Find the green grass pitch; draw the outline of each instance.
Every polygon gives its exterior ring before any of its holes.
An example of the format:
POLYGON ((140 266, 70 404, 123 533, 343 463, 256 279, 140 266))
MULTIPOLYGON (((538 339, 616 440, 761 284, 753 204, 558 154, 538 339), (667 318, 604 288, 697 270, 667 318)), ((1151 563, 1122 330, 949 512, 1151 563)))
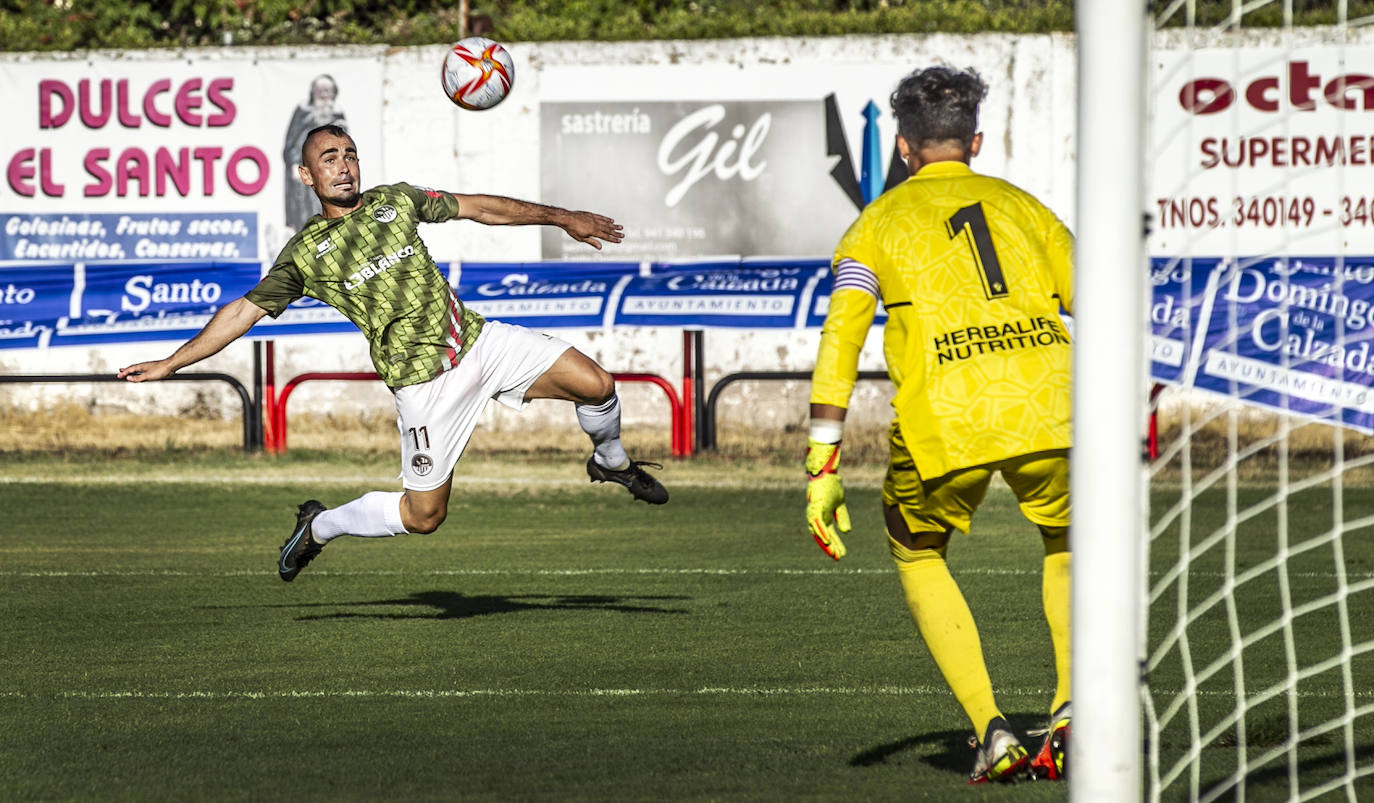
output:
MULTIPOLYGON (((852 483, 849 557, 837 564, 826 559, 803 531, 800 481, 752 483, 749 470, 725 465, 676 484, 669 465, 670 505, 658 509, 631 502, 619 489, 573 482, 460 484, 447 523, 433 536, 339 540, 289 585, 276 579, 273 563, 300 501, 311 496, 336 505, 384 482, 309 482, 337 471, 299 469, 282 481, 219 478, 216 469, 177 469, 162 477, 86 475, 79 481, 0 482, 0 609, 5 614, 0 679, 0 799, 147 800, 1064 800, 1063 783, 968 788, 969 727, 914 630, 887 553, 873 483, 852 483)), ((1052 660, 1039 600, 1040 545, 1007 492, 994 489, 975 523, 976 534, 951 546, 951 566, 977 616, 999 703, 1022 731, 1045 717, 1053 685, 1052 660)), ((1357 680, 1374 685, 1374 669, 1365 663, 1357 680)), ((19 479, 28 467, 12 464, 5 474, 19 479)))

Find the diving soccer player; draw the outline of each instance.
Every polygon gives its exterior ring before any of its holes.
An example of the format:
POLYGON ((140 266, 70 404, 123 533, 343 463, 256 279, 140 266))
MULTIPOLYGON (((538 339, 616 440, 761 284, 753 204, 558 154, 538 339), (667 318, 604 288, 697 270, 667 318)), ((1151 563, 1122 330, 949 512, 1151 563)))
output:
POLYGON ((284 247, 269 272, 253 290, 219 310, 204 328, 167 358, 121 368, 117 376, 135 382, 157 380, 220 351, 266 315, 278 316, 300 296, 310 296, 333 306, 359 327, 370 344, 372 363, 395 397, 400 433, 403 492, 374 491, 331 510, 314 499, 299 505, 296 524, 278 554, 279 577, 290 582, 331 540, 341 535, 372 537, 434 532, 446 518, 454 468, 490 399, 519 410, 535 398, 573 401, 579 423, 592 440, 594 452, 585 465, 590 480, 622 484, 636 498, 655 505, 668 502, 668 492, 643 466, 629 458, 620 440, 620 409, 612 375, 563 340, 520 327, 485 320, 457 298, 418 235, 418 223, 466 219, 489 225, 554 225, 594 248, 622 241, 621 226, 605 216, 487 195, 459 195, 399 183, 362 190, 356 144, 344 128, 331 124, 313 129, 305 138, 299 175, 318 197, 322 207, 284 247))

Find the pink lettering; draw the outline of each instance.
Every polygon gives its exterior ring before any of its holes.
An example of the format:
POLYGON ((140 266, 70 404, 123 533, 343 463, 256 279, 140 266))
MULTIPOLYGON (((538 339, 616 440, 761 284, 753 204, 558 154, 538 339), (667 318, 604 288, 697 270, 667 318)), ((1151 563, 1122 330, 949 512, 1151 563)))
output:
POLYGON ((21 150, 12 157, 8 167, 8 179, 10 186, 16 193, 30 198, 36 194, 32 181, 36 174, 39 181, 39 188, 47 197, 60 197, 64 195, 65 187, 52 179, 52 156, 51 149, 45 148, 37 150, 31 148, 21 150), (36 154, 38 165, 36 172, 32 164, 36 154))
POLYGON ((156 191, 159 197, 166 196, 166 181, 170 178, 180 196, 185 197, 189 194, 190 184, 190 168, 189 149, 185 148, 180 148, 174 161, 171 152, 164 148, 159 148, 155 155, 156 191))
POLYGON ((1203 115, 1221 112, 1230 106, 1236 97, 1232 86, 1222 79, 1212 78, 1200 78, 1185 84, 1179 95, 1179 101, 1184 109, 1194 114, 1203 115))
POLYGON ((253 146, 244 146, 235 151, 229 159, 226 168, 226 177, 231 188, 240 195, 245 196, 255 195, 262 190, 268 180, 269 172, 269 163, 265 154, 259 149, 253 146), (251 183, 244 181, 239 174, 239 165, 245 161, 250 161, 256 164, 257 172, 257 179, 251 183))
POLYGON ((52 180, 51 149, 44 148, 39 150, 39 174, 42 192, 49 197, 63 197, 66 187, 52 180))
POLYGON ((196 78, 188 81, 177 90, 175 107, 178 118, 188 126, 199 127, 202 123, 202 117, 197 111, 203 103, 199 93, 202 83, 200 79, 196 78))
POLYGON ((128 99, 129 88, 127 79, 120 79, 117 83, 118 117, 120 124, 127 128, 139 128, 143 122, 136 112, 130 111, 128 99))
POLYGON ((111 100, 111 86, 108 80, 99 81, 100 103, 99 113, 93 108, 91 86, 91 79, 82 79, 78 84, 78 91, 81 122, 87 127, 95 129, 103 127, 108 121, 112 115, 111 100))
POLYGON ((148 121, 154 125, 161 127, 170 127, 172 120, 170 115, 159 110, 155 104, 156 97, 171 90, 171 80, 164 78, 153 82, 145 94, 143 101, 143 112, 148 121))
POLYGON ((214 79, 207 85, 207 97, 210 103, 220 110, 218 113, 212 114, 206 119, 206 125, 210 127, 221 127, 230 125, 236 117, 236 106, 228 94, 233 88, 233 79, 228 77, 214 79))
POLYGON ((215 162, 223 156, 223 149, 216 147, 200 147, 193 150, 192 154, 194 158, 202 162, 203 168, 204 193, 207 197, 213 195, 214 181, 213 173, 215 162))
POLYGON ((1337 77, 1326 85, 1323 92, 1325 98, 1332 105, 1338 108, 1349 110, 1360 108, 1367 110, 1374 109, 1374 76, 1354 74, 1337 77), (1359 94, 1362 105, 1356 103, 1356 99, 1350 95, 1352 91, 1359 94))
POLYGON ((9 186, 16 194, 28 197, 34 196, 36 191, 32 183, 35 173, 35 168, 31 165, 35 155, 35 148, 26 148, 17 152, 10 160, 7 173, 9 186))
POLYGON ((139 185, 139 197, 146 197, 150 193, 147 156, 143 150, 135 147, 126 149, 121 153, 116 162, 116 192, 119 197, 127 197, 129 193, 128 186, 131 181, 137 181, 139 185))
POLYGON ((1315 103, 1311 98, 1311 91, 1321 85, 1320 77, 1308 71, 1308 61, 1296 61, 1289 64, 1289 78, 1290 82, 1289 93, 1290 101, 1297 110, 1315 110, 1315 103))
POLYGON ((95 181, 85 187, 84 192, 85 197, 95 197, 108 195, 113 185, 112 177, 101 163, 110 156, 110 150, 106 148, 95 148, 88 152, 84 161, 84 165, 88 173, 95 181))
MULTIPOLYGON (((1289 109, 1311 111, 1317 109, 1317 94, 1331 106, 1338 109, 1374 111, 1374 75, 1355 73, 1340 75, 1325 81, 1319 73, 1312 71, 1307 61, 1291 61, 1281 74, 1262 76, 1250 81, 1244 88, 1243 96, 1247 105, 1257 111, 1271 113, 1282 111, 1285 99, 1289 109), (1283 83, 1286 78, 1286 93, 1283 83)), ((1179 90, 1178 102, 1185 111, 1197 115, 1215 114, 1230 108, 1237 98, 1236 88, 1224 79, 1212 77, 1200 77, 1185 82, 1179 90)))
POLYGON ((39 118, 40 128, 59 128, 69 120, 74 110, 74 96, 70 88, 64 82, 55 80, 41 80, 38 85, 39 97, 39 118), (53 103, 55 99, 60 101, 60 110, 54 112, 53 103))
POLYGON ((1277 92, 1279 82, 1277 77, 1268 77, 1255 80, 1247 87, 1245 95, 1247 100, 1252 107, 1261 111, 1277 111, 1279 107, 1278 99, 1272 95, 1277 92))

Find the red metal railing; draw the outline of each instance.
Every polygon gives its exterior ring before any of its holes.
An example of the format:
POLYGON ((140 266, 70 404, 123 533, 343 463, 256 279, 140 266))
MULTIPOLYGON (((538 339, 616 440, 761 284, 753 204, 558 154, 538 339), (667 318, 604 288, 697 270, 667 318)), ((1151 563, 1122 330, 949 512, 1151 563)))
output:
MULTIPOLYGON (((309 372, 294 377, 283 386, 279 397, 273 395, 274 378, 269 357, 267 373, 268 378, 264 385, 264 448, 268 453, 281 454, 286 452, 288 427, 287 403, 295 388, 308 381, 341 381, 380 380, 380 376, 374 372, 309 372)), ((654 374, 636 373, 612 373, 617 382, 644 382, 656 385, 663 390, 669 401, 671 418, 670 446, 673 457, 690 456, 692 452, 692 439, 690 404, 690 394, 685 402, 667 379, 654 374)), ((684 376, 685 392, 691 394, 690 380, 684 376)))

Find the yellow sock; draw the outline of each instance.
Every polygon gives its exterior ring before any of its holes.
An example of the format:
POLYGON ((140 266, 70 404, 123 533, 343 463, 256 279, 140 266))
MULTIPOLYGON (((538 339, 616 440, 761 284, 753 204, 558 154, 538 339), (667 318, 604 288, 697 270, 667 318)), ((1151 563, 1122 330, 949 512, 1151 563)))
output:
POLYGON ((1060 706, 1071 699, 1070 674, 1070 620, 1071 552, 1060 552, 1045 556, 1042 575, 1042 601, 1051 636, 1057 677, 1056 690, 1050 713, 1057 711, 1060 706))
POLYGON ((1001 715, 997 707, 981 649, 981 642, 971 613, 941 554, 931 549, 910 550, 890 539, 889 545, 897 566, 906 601, 921 635, 950 688, 968 716, 979 739, 983 738, 985 729, 990 720, 1001 715))

